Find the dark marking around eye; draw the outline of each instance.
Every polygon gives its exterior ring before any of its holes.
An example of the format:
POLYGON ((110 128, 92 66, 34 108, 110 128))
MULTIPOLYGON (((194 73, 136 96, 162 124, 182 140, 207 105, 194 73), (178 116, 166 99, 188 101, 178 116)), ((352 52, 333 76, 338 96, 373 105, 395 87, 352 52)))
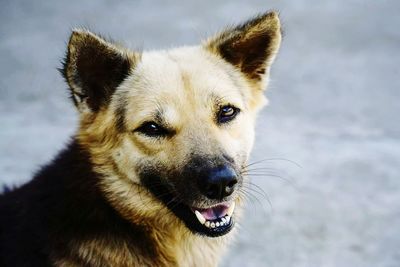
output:
POLYGON ((134 131, 145 135, 149 137, 153 137, 155 138, 160 137, 164 137, 169 136, 174 134, 174 132, 160 125, 155 122, 151 121, 146 121, 148 122, 145 122, 138 128, 134 131))

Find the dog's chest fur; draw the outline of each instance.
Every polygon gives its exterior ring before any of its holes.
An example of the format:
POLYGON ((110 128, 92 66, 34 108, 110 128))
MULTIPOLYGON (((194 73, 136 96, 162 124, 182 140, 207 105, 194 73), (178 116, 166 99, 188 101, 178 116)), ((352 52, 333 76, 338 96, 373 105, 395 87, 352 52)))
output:
MULTIPOLYGON (((150 255, 147 257, 143 257, 144 254, 136 255, 128 245, 122 241, 119 246, 114 247, 109 245, 106 241, 94 240, 82 243, 76 246, 77 252, 83 261, 92 266, 184 266, 217 266, 225 250, 229 238, 211 240, 206 238, 186 233, 182 235, 176 235, 176 238, 166 240, 165 235, 159 236, 157 251, 158 255, 150 255)), ((58 266, 76 266, 76 260, 70 259, 62 259, 55 264, 58 266)), ((142 249, 137 247, 136 252, 142 249)))

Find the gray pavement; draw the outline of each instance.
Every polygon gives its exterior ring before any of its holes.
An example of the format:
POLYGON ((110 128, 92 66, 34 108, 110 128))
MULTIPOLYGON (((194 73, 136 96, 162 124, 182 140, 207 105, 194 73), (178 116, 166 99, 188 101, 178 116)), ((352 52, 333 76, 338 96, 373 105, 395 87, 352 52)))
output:
POLYGON ((400 91, 400 2, 395 0, 273 1, 130 1, 36 1, 0 0, 0 185, 19 185, 29 180, 35 170, 52 158, 74 132, 76 128, 77 115, 67 97, 66 85, 56 70, 63 55, 70 28, 84 26, 123 42, 131 48, 155 49, 185 44, 193 44, 227 24, 236 23, 256 13, 269 9, 279 9, 285 29, 285 36, 280 54, 272 71, 272 82, 267 94, 271 103, 261 114, 257 129, 257 140, 252 160, 271 159, 257 165, 263 168, 273 168, 253 177, 253 183, 262 188, 268 197, 254 191, 245 218, 241 223, 240 233, 221 266, 318 267, 400 267, 400 91))

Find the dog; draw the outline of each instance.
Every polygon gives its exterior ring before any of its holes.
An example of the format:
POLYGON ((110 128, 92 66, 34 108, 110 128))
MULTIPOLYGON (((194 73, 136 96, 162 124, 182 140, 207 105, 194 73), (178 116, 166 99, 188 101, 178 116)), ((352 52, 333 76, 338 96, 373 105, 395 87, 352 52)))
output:
POLYGON ((71 99, 79 112, 79 128, 69 144, 54 160, 40 170, 29 183, 0 196, 0 266, 211 266, 217 265, 236 232, 235 222, 240 220, 244 202, 243 193, 246 178, 244 172, 254 141, 256 115, 266 103, 264 92, 269 80, 271 66, 278 52, 281 41, 281 28, 277 12, 268 12, 259 15, 237 26, 227 28, 196 46, 181 47, 163 51, 135 52, 86 30, 73 30, 61 71, 69 86, 71 99))

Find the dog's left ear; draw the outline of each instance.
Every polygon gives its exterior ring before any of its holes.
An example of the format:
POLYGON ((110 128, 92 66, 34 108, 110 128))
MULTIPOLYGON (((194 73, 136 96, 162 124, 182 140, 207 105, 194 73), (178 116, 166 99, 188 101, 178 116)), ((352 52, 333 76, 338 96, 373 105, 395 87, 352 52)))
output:
POLYGON ((270 12, 258 16, 236 27, 230 28, 207 41, 205 45, 207 49, 216 54, 239 69, 249 80, 260 86, 264 86, 264 82, 268 77, 271 64, 272 64, 279 49, 281 41, 281 31, 279 18, 277 12, 270 12))

